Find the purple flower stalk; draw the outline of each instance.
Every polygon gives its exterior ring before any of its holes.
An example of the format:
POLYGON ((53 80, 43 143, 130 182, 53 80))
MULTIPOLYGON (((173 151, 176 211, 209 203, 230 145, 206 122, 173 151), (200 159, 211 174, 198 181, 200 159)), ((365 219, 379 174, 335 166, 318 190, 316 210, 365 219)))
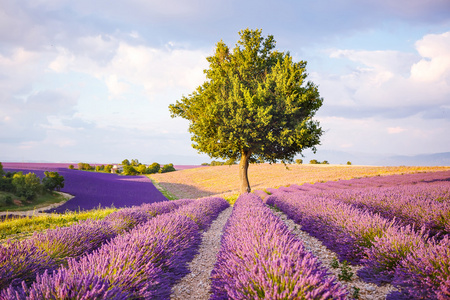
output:
POLYGON ((287 226, 266 207, 256 195, 246 194, 239 197, 234 206, 233 213, 226 225, 222 239, 222 244, 217 261, 211 275, 212 281, 212 299, 345 299, 347 292, 335 282, 335 277, 327 277, 328 273, 311 253, 306 251, 302 243, 288 230, 287 226))
MULTIPOLYGON (((69 259, 67 267, 62 267, 52 273, 47 272, 36 277, 36 281, 29 286, 23 281, 21 287, 11 287, 2 291, 0 296, 9 299, 45 299, 47 294, 55 299, 67 299, 68 295, 73 295, 73 299, 85 299, 83 294, 94 295, 97 299, 122 298, 131 299, 142 298, 146 299, 155 298, 168 298, 173 283, 182 276, 187 273, 186 264, 193 257, 201 239, 199 227, 204 228, 229 204, 224 200, 220 198, 208 198, 194 201, 171 212, 157 216, 127 232, 114 238, 95 251, 78 259, 69 259)), ((188 202, 183 200, 184 204, 188 202)))
POLYGON ((428 245, 419 247, 414 251, 410 252, 406 258, 400 264, 396 270, 394 285, 401 289, 404 295, 410 299, 450 299, 450 239, 447 234, 441 241, 431 240, 428 245))
POLYGON ((41 233, 35 233, 31 238, 21 241, 9 242, 5 245, 0 245, 0 290, 11 284, 16 285, 23 281, 28 282, 47 269, 51 271, 66 263, 68 258, 76 258, 90 253, 112 238, 138 225, 146 222, 155 216, 175 210, 193 201, 194 200, 177 200, 160 202, 152 204, 146 204, 140 207, 124 208, 109 215, 102 221, 87 220, 68 227, 57 228, 41 233))
POLYGON ((365 210, 360 210, 352 206, 333 199, 322 197, 315 194, 307 194, 300 192, 279 192, 267 197, 267 203, 280 209, 296 222, 301 225, 302 229, 317 237, 328 247, 340 255, 341 259, 345 259, 353 263, 362 263, 370 270, 363 270, 360 275, 366 279, 377 283, 388 282, 392 280, 396 268, 406 256, 417 248, 424 247, 428 238, 425 227, 417 233, 412 226, 402 226, 393 220, 389 220, 365 210))

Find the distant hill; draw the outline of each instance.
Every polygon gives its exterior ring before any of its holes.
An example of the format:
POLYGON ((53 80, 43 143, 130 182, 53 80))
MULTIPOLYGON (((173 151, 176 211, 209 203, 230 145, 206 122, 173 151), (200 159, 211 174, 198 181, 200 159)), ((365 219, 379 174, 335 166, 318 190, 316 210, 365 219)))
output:
POLYGON ((310 160, 315 159, 319 161, 327 160, 330 164, 346 164, 349 160, 352 164, 359 165, 367 165, 390 166, 450 166, 450 152, 415 155, 411 156, 403 155, 399 155, 355 153, 340 151, 324 150, 323 151, 319 151, 315 154, 307 154, 303 159, 305 163, 309 163, 310 160))

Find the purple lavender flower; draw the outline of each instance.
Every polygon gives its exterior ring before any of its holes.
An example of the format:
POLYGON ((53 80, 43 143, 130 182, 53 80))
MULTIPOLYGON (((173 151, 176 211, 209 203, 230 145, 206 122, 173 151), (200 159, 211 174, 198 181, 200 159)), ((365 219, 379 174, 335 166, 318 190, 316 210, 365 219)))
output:
POLYGON ((167 201, 144 205, 139 207, 125 208, 108 215, 104 220, 100 221, 87 220, 68 227, 58 228, 35 234, 30 239, 14 242, 10 242, 3 246, 0 245, 0 289, 5 288, 10 284, 17 285, 23 280, 29 281, 47 269, 51 271, 66 263, 68 258, 76 258, 90 253, 112 238, 138 225, 146 222, 157 215, 173 211, 182 206, 192 202, 194 200, 177 200, 175 201, 167 201))
POLYGON ((65 178, 65 186, 60 191, 76 196, 59 207, 51 210, 49 212, 63 213, 66 211, 88 210, 100 207, 109 207, 114 206, 118 208, 140 205, 146 203, 153 203, 167 200, 167 198, 154 186, 149 178, 145 176, 121 176, 117 174, 111 174, 67 169, 66 167, 59 167, 65 165, 43 164, 27 164, 22 165, 20 164, 5 164, 5 171, 14 171, 33 172, 43 179, 45 170, 56 171, 65 178))
POLYGON ((411 299, 450 299, 450 238, 447 234, 440 242, 434 239, 430 240, 427 246, 418 247, 416 250, 409 253, 406 259, 403 260, 397 268, 394 281, 394 285, 401 289, 404 295, 411 299))
POLYGON ((292 299, 296 298, 309 299, 345 299, 346 291, 336 283, 334 277, 327 277, 328 273, 311 253, 306 251, 302 243, 290 232, 282 221, 271 213, 270 209, 266 208, 257 196, 249 194, 239 196, 235 204, 233 213, 226 225, 218 258, 211 276, 212 280, 212 299, 292 299))
MULTIPOLYGON (((95 251, 78 259, 70 258, 67 263, 67 267, 61 267, 52 274, 48 273, 36 277, 36 281, 30 287, 23 281, 21 287, 10 287, 0 292, 0 297, 8 298, 15 294, 15 299, 33 299, 34 295, 39 299, 45 298, 49 295, 55 299, 66 299, 67 295, 73 295, 73 299, 85 299, 83 295, 92 295, 100 299, 104 297, 133 299, 168 298, 170 294, 171 286, 176 280, 187 273, 186 262, 192 259, 200 242, 200 228, 206 228, 211 221, 229 204, 222 198, 208 198, 194 201, 180 201, 181 207, 172 212, 159 215, 125 233, 114 238, 95 251)), ((147 206, 144 211, 150 210, 147 206)))

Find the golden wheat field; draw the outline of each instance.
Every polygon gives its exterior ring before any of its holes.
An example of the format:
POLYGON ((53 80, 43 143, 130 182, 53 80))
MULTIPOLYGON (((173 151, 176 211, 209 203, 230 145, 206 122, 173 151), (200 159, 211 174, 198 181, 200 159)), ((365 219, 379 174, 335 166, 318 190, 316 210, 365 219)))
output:
MULTIPOLYGON (((391 167, 375 166, 339 165, 296 165, 292 164, 288 165, 280 164, 251 164, 249 168, 249 179, 252 190, 263 190, 267 188, 276 188, 293 184, 300 185, 306 183, 333 181, 341 179, 349 179, 362 177, 381 176, 397 174, 405 174, 423 172, 429 172, 450 170, 450 166, 442 167, 400 166, 391 167)), ((197 198, 215 195, 226 196, 232 195, 238 193, 239 189, 239 174, 238 165, 224 166, 212 166, 189 169, 166 173, 149 175, 152 180, 173 195, 179 198, 197 198)))

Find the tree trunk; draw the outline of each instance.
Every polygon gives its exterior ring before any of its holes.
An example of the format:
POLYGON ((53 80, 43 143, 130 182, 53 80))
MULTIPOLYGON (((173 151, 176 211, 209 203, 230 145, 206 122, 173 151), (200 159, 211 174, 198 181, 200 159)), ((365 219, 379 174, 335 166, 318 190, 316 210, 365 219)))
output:
POLYGON ((251 190, 248 178, 248 174, 249 160, 251 153, 250 151, 242 151, 241 156, 241 160, 239 165, 240 181, 241 185, 240 190, 240 194, 249 193, 251 192, 251 190))

